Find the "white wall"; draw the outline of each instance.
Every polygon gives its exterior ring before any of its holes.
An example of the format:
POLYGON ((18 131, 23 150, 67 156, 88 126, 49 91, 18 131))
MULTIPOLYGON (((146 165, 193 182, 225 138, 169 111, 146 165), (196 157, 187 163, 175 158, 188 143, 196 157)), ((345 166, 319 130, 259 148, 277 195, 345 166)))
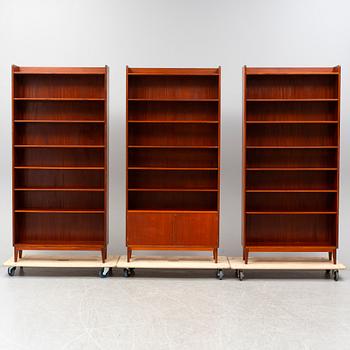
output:
POLYGON ((0 261, 12 254, 11 235, 11 115, 10 95, 11 89, 10 72, 11 64, 34 66, 101 66, 106 64, 110 66, 110 237, 109 252, 124 253, 125 238, 125 65, 140 67, 209 67, 222 66, 222 179, 221 254, 236 255, 241 253, 240 239, 241 153, 241 101, 242 95, 241 69, 244 64, 251 66, 333 66, 338 64, 342 66, 341 182, 340 249, 340 259, 350 264, 349 210, 350 206, 350 139, 347 135, 350 131, 350 3, 346 0, 296 0, 292 1, 270 0, 171 0, 0 0, 0 153, 0 261))

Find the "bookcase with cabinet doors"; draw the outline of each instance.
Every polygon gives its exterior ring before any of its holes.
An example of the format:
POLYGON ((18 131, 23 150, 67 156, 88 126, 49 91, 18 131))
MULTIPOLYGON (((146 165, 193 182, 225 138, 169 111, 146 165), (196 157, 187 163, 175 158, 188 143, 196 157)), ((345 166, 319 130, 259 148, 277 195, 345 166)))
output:
POLYGON ((127 170, 126 217, 127 226, 126 231, 127 258, 129 262, 134 250, 195 250, 212 251, 216 262, 219 242, 220 154, 220 67, 212 69, 154 68, 126 68, 127 111, 127 153, 126 166, 127 170))
POLYGON ((108 237, 108 133, 107 129, 108 107, 107 95, 108 77, 108 67, 94 68, 72 68, 24 67, 12 66, 13 187, 13 241, 15 262, 22 254, 22 250, 66 250, 101 251, 102 261, 106 260, 108 237))
POLYGON ((332 68, 243 68, 244 92, 243 138, 243 228, 242 233, 243 255, 247 264, 249 252, 328 252, 330 260, 336 261, 336 254, 338 246, 339 161, 340 95, 340 66, 332 68))

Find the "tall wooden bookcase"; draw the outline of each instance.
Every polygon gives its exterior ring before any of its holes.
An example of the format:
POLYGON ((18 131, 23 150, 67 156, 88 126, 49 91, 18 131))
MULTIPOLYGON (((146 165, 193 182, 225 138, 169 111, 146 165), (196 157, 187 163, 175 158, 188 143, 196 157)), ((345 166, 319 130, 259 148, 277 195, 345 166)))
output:
POLYGON ((108 83, 108 67, 94 68, 62 68, 24 67, 12 66, 13 187, 13 241, 15 262, 21 256, 23 250, 92 250, 101 251, 103 262, 106 258, 108 238, 108 127, 107 123, 108 115, 107 89, 108 83))
POLYGON ((212 251, 216 262, 219 241, 220 155, 220 68, 211 69, 145 68, 126 68, 127 97, 127 185, 126 242, 129 261, 133 250, 203 250, 212 251))
POLYGON ((339 155, 340 99, 340 66, 332 68, 243 68, 244 94, 243 149, 243 214, 242 231, 243 255, 246 263, 250 252, 328 252, 330 260, 336 261, 336 253, 338 246, 339 155))

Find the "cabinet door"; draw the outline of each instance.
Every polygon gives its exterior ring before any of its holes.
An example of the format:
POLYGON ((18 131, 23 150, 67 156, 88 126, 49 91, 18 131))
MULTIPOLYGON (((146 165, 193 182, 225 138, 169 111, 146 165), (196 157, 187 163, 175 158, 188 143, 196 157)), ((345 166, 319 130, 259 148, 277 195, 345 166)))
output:
POLYGON ((127 245, 169 246, 173 244, 173 234, 174 214, 164 213, 128 213, 127 218, 127 245))
POLYGON ((181 246, 189 246, 214 247, 218 247, 218 214, 214 213, 193 213, 189 214, 175 214, 174 227, 174 245, 181 246))

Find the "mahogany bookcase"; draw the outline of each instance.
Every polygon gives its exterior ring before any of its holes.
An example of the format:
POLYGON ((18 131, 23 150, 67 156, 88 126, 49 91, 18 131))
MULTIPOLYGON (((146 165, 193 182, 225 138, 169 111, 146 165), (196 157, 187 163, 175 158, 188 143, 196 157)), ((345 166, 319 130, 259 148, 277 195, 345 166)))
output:
POLYGON ((219 239, 220 157, 220 85, 221 69, 157 68, 126 68, 127 142, 126 140, 127 153, 126 234, 127 258, 129 262, 133 250, 195 250, 212 251, 216 262, 219 239))
POLYGON ((13 193, 13 241, 15 262, 22 254, 22 250, 81 250, 100 251, 104 262, 107 256, 108 224, 108 108, 107 94, 108 78, 108 67, 90 68, 64 68, 24 67, 12 66, 13 193))
POLYGON ((244 96, 243 135, 243 202, 242 239, 244 260, 247 264, 249 252, 328 252, 330 260, 336 261, 336 253, 338 246, 339 155, 340 101, 340 66, 332 68, 243 68, 244 96))

